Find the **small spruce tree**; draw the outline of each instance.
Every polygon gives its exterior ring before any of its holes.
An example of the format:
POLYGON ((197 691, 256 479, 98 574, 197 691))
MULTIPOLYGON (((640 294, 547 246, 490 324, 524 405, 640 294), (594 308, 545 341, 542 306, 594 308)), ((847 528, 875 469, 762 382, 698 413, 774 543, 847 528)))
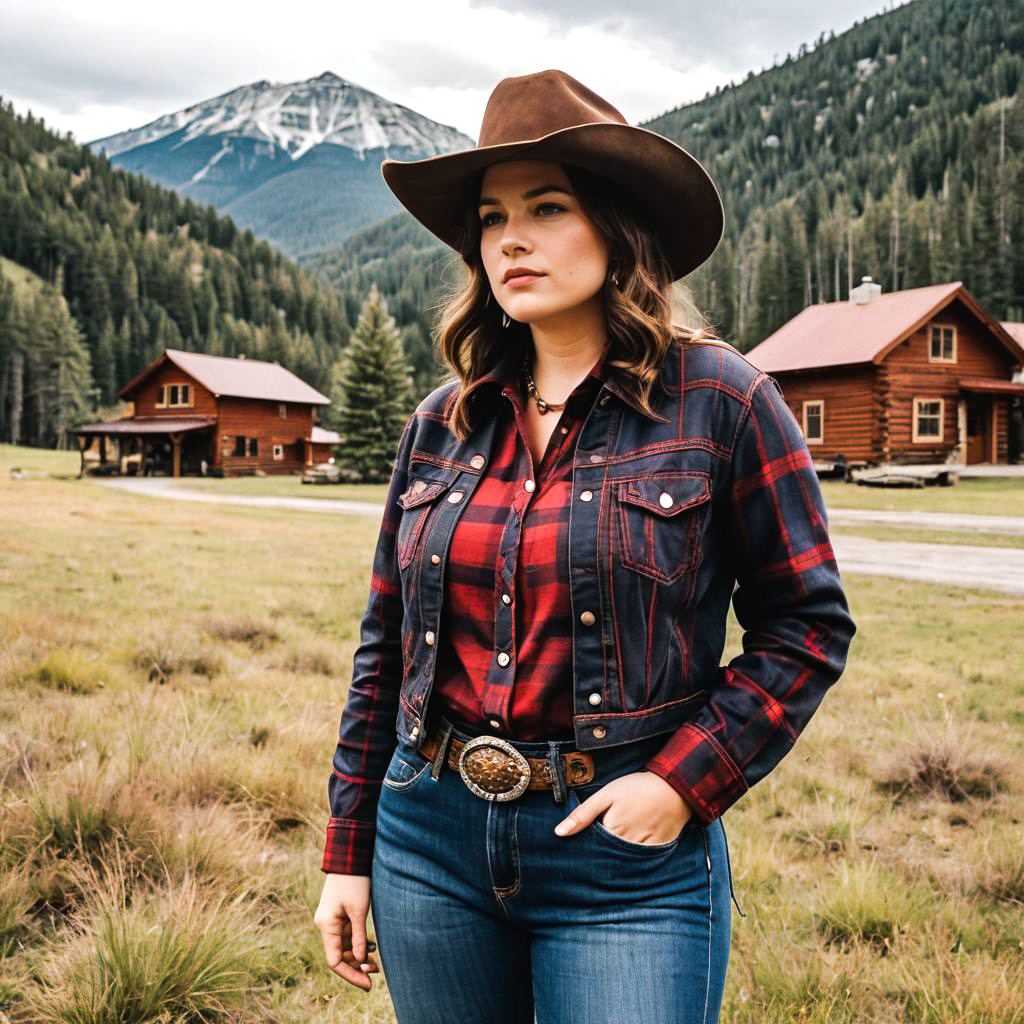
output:
POLYGON ((330 395, 332 404, 323 419, 341 434, 341 464, 358 480, 380 482, 389 479, 401 430, 413 407, 412 374, 395 320, 388 312, 387 304, 374 283, 361 309, 357 324, 348 344, 332 371, 330 395))

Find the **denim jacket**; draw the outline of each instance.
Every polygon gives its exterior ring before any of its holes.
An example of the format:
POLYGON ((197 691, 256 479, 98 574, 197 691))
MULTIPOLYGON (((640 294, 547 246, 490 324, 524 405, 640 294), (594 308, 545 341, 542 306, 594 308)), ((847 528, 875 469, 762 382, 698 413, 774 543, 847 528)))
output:
MULTIPOLYGON (((648 766, 680 790, 702 821, 711 822, 781 761, 842 671, 855 630, 828 537, 826 511, 808 447, 776 381, 723 342, 676 343, 669 349, 652 395, 653 417, 633 401, 612 364, 581 430, 574 458, 568 552, 573 629, 574 729, 578 749, 588 751, 664 734, 666 743, 648 766), (743 632, 743 653, 720 666, 730 599, 743 632)), ((401 435, 373 562, 371 587, 329 783, 330 817, 323 870, 367 874, 380 784, 398 737, 418 747, 423 741, 436 661, 448 550, 456 523, 488 462, 496 420, 491 411, 516 354, 510 351, 473 389, 471 435, 461 443, 447 427, 447 413, 459 382, 446 382, 421 401, 401 435)))

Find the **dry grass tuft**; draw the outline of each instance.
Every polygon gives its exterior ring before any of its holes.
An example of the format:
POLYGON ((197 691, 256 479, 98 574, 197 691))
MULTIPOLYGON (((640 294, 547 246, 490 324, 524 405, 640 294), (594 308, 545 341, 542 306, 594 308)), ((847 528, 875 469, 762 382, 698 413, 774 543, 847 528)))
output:
POLYGON ((196 635, 189 630, 153 630, 138 644, 133 659, 134 666, 143 671, 150 682, 165 684, 175 675, 215 676, 224 670, 224 659, 222 654, 205 649, 196 635))
POLYGON ((268 621, 248 616, 230 618, 215 618, 204 624, 203 629, 211 636, 222 641, 246 643, 254 650, 259 651, 280 640, 280 636, 276 627, 268 621))

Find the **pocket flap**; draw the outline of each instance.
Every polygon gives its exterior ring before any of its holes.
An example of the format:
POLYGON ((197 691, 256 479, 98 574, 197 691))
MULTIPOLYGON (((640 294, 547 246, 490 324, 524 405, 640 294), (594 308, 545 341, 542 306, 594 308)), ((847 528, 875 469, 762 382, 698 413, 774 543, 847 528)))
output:
POLYGON ((450 486, 450 482, 438 482, 419 479, 413 482, 408 489, 398 496, 397 500, 402 509, 409 509, 434 500, 450 486))
POLYGON ((710 497, 709 479, 702 475, 639 478, 623 482, 619 487, 619 500, 641 507, 664 517, 673 516, 684 510, 707 501, 710 497))

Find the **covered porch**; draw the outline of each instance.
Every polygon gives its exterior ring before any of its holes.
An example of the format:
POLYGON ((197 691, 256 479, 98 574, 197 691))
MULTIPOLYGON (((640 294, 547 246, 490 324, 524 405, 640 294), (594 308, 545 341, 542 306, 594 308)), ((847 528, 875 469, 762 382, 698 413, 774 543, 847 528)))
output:
POLYGON ((81 458, 80 477, 87 473, 142 476, 159 475, 178 477, 185 475, 205 475, 213 462, 213 430, 216 424, 216 417, 139 417, 83 425, 71 431, 76 435, 81 458))
POLYGON ((1021 418, 1024 413, 1024 383, 996 378, 964 377, 957 382, 959 389, 958 413, 959 461, 962 465, 997 464, 1001 461, 1015 463, 1021 459, 1020 440, 1021 418), (1000 459, 1000 449, 1006 452, 1006 459, 1000 459))

